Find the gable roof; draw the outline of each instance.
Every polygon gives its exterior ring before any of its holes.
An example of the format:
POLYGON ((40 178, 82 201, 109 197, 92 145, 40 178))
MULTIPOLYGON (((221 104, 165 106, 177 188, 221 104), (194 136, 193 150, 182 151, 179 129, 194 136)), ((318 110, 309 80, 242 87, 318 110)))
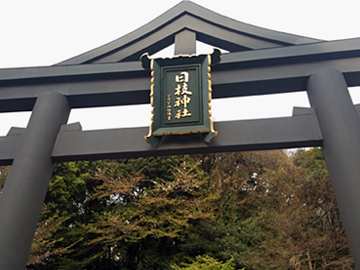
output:
POLYGON ((230 52, 234 52, 254 50, 320 42, 321 40, 280 32, 259 27, 237 21, 214 12, 189 1, 183 1, 155 19, 134 31, 107 44, 95 49, 57 64, 58 65, 76 65, 96 63, 110 63, 128 61, 138 61, 141 55, 145 52, 153 54, 173 44, 176 35, 185 30, 195 32, 196 36, 196 40, 206 43, 215 47, 219 47, 230 52))

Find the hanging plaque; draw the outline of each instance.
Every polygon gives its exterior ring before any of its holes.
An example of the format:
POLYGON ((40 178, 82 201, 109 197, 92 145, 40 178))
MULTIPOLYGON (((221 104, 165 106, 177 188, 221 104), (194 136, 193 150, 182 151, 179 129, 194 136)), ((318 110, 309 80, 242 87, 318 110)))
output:
POLYGON ((181 55, 173 58, 166 58, 150 59, 147 53, 141 56, 142 67, 151 71, 151 77, 150 100, 152 108, 152 116, 149 128, 149 133, 145 138, 147 142, 154 146, 158 145, 163 135, 177 135, 195 133, 201 133, 208 144, 218 135, 214 129, 213 122, 211 115, 211 100, 212 96, 211 79, 211 66, 221 61, 221 53, 219 49, 215 49, 211 55, 195 55, 185 56, 181 55))

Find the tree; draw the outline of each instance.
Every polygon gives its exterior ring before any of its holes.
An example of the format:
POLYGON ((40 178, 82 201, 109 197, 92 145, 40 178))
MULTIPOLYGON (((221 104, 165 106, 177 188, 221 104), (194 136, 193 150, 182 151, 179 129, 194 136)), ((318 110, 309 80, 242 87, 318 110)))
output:
MULTIPOLYGON (((252 257, 256 260, 246 264, 256 269, 350 269, 354 269, 353 263, 337 207, 335 198, 322 154, 322 150, 317 148, 306 151, 301 149, 292 157, 279 159, 281 165, 267 171, 263 174, 261 183, 253 193, 253 197, 248 199, 261 202, 258 223, 262 225, 264 236, 261 247, 261 256, 252 257)), ((258 251, 259 247, 251 248, 258 251)))
POLYGON ((197 164, 191 157, 184 157, 170 157, 128 160, 102 161, 90 163, 83 162, 58 164, 55 169, 46 198, 42 215, 38 227, 37 235, 42 237, 36 238, 32 251, 33 257, 46 259, 41 261, 42 265, 33 265, 34 261, 30 261, 29 266, 36 269, 99 269, 168 269, 172 255, 177 253, 178 244, 192 225, 192 221, 200 219, 205 220, 212 218, 212 210, 209 203, 214 200, 207 188, 206 178, 202 173, 197 164), (41 248, 47 249, 41 255, 41 248), (52 227, 48 224, 57 224, 52 227))
POLYGON ((196 270, 201 269, 216 270, 235 270, 232 259, 225 263, 220 262, 217 260, 211 257, 204 255, 206 256, 197 256, 195 261, 193 259, 191 263, 182 263, 181 266, 176 265, 172 265, 171 268, 177 270, 196 270))
POLYGON ((81 227, 82 223, 86 222, 92 215, 87 215, 92 207, 90 199, 90 193, 93 188, 92 182, 90 178, 90 174, 92 167, 92 163, 88 162, 69 162, 55 165, 54 171, 45 200, 32 247, 30 253, 27 267, 30 269, 60 269, 60 264, 68 255, 72 253, 74 248, 81 248, 81 243, 84 237, 81 227))
POLYGON ((182 246, 182 250, 187 253, 208 254, 223 261, 232 257, 237 267, 246 266, 246 269, 340 269, 354 269, 353 263, 342 225, 321 149, 316 148, 307 151, 299 149, 293 157, 282 151, 275 151, 220 154, 197 156, 203 165, 204 170, 209 173, 210 180, 222 194, 219 198, 217 216, 211 227, 201 224, 182 246))
POLYGON ((210 182, 220 194, 217 204, 217 212, 216 217, 211 226, 203 223, 198 226, 196 230, 207 237, 196 236, 199 234, 194 233, 186 241, 182 247, 188 253, 195 253, 196 255, 207 254, 222 261, 226 261, 233 257, 236 269, 245 267, 251 269, 258 258, 262 258, 264 248, 263 248, 265 236, 268 232, 264 229, 268 221, 261 218, 262 211, 264 206, 263 194, 258 193, 259 187, 266 184, 266 178, 262 177, 269 171, 274 170, 281 165, 283 159, 288 159, 288 156, 282 151, 268 151, 264 152, 247 152, 215 154, 198 157, 209 175, 210 182))
POLYGON ((208 190, 206 181, 196 162, 189 157, 169 157, 162 158, 138 159, 130 162, 126 160, 126 168, 123 163, 113 163, 104 171, 99 171, 97 177, 103 184, 99 186, 93 197, 99 200, 106 198, 108 210, 98 215, 96 221, 86 226, 87 232, 96 236, 89 245, 103 243, 110 247, 112 257, 117 259, 117 264, 127 269, 165 269, 171 261, 171 254, 175 254, 179 243, 186 235, 194 220, 212 220, 211 200, 215 199, 208 190), (135 176, 128 173, 129 168, 137 170, 135 176))
POLYGON ((292 156, 283 151, 267 151, 160 157, 90 162, 70 162, 56 165, 49 189, 33 246, 29 268, 41 270, 54 269, 88 269, 202 269, 289 269, 354 269, 321 149, 299 150, 292 156))

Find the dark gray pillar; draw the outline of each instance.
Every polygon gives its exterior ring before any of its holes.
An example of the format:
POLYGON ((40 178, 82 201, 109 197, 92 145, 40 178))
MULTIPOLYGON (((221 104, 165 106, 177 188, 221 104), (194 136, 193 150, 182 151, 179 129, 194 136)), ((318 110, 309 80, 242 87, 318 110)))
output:
POLYGON ((352 255, 355 262, 356 269, 360 269, 360 122, 348 91, 346 82, 342 73, 337 70, 329 68, 318 72, 310 76, 308 83, 308 95, 311 106, 315 109, 319 124, 323 137, 323 151, 343 223, 352 255))
POLYGON ((196 33, 188 30, 184 30, 176 35, 175 38, 175 55, 183 54, 196 54, 196 33))
POLYGON ((63 95, 53 92, 48 92, 38 97, 33 110, 32 114, 13 163, 2 194, 0 202, 0 269, 5 270, 24 270, 35 231, 53 169, 53 163, 51 158, 51 154, 61 125, 66 124, 70 112, 70 108, 66 99, 63 95))

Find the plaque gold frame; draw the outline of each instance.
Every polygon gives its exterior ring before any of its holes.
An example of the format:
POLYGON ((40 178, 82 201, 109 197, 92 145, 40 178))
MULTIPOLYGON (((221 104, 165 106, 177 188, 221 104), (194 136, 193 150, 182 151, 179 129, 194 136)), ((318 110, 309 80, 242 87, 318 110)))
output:
POLYGON ((210 143, 215 139, 218 133, 214 128, 214 123, 212 117, 211 107, 212 94, 211 71, 211 66, 221 61, 221 51, 215 47, 212 54, 202 55, 180 55, 170 58, 166 58, 150 59, 148 52, 143 54, 140 59, 144 69, 150 70, 151 77, 150 96, 150 102, 152 107, 151 112, 151 122, 149 126, 149 133, 145 136, 145 140, 151 145, 156 146, 160 143, 162 136, 171 135, 179 135, 195 133, 201 133, 205 142, 210 143), (199 101, 199 121, 191 123, 185 123, 181 122, 171 125, 164 125, 161 117, 164 117, 165 112, 162 98, 165 94, 166 88, 164 84, 166 68, 178 69, 181 70, 189 67, 198 70, 198 82, 196 91, 198 91, 201 98, 199 101))

